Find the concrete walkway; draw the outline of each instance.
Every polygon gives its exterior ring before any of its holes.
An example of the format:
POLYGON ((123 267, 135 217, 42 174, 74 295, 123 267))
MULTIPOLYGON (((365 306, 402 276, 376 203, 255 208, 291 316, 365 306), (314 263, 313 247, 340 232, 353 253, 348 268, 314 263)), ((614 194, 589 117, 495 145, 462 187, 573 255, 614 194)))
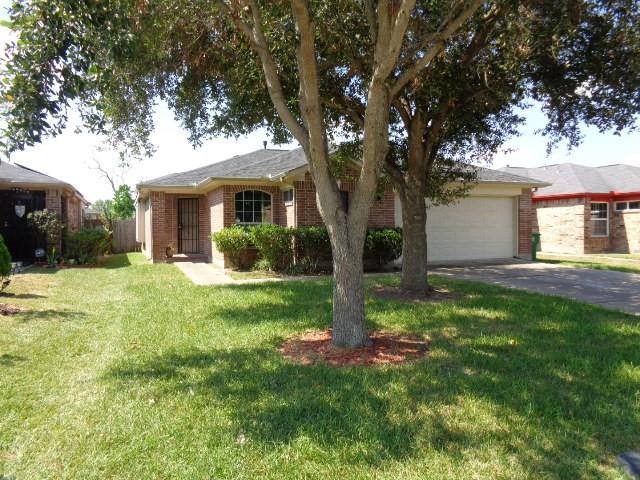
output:
POLYGON ((518 263, 505 265, 479 265, 440 267, 433 269, 432 273, 468 280, 478 281, 513 288, 522 289, 538 293, 562 296, 580 301, 630 313, 640 315, 640 274, 626 273, 615 271, 574 268, 554 264, 536 263, 518 263))
POLYGON ((194 284, 202 286, 209 285, 223 285, 236 283, 232 278, 225 274, 224 270, 221 268, 217 268, 210 264, 199 262, 175 262, 174 265, 188 277, 194 284))

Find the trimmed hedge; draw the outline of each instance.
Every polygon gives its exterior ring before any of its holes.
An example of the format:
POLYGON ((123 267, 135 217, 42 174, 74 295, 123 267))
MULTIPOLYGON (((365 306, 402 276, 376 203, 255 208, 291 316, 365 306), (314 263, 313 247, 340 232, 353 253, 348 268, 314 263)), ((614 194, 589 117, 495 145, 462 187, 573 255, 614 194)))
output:
MULTIPOLYGON (((322 227, 311 227, 289 228, 276 225, 267 224, 255 226, 233 226, 225 228, 211 235, 212 240, 218 250, 227 255, 235 267, 240 267, 240 257, 247 248, 255 247, 258 253, 257 268, 278 271, 299 271, 307 273, 317 272, 323 264, 331 263, 331 247, 327 229, 322 227)), ((364 256, 365 261, 372 262, 379 268, 401 256, 402 252, 402 233, 400 228, 368 229, 365 241, 364 256)))
POLYGON ((99 257, 108 252, 110 247, 109 233, 103 229, 85 229, 77 232, 68 234, 66 238, 66 258, 73 259, 79 264, 95 263, 99 257))
POLYGON ((248 229, 242 226, 232 225, 210 235, 218 250, 228 256, 234 266, 239 268, 240 266, 242 252, 251 246, 251 240, 248 229))

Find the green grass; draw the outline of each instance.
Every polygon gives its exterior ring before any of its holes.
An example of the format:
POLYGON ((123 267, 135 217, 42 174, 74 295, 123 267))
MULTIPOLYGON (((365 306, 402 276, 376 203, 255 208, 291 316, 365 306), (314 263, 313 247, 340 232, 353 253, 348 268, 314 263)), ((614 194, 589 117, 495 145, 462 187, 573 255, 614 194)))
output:
POLYGON ((556 255, 545 253, 537 253, 537 259, 546 263, 558 264, 580 268, 584 268, 619 271, 627 273, 640 273, 640 255, 630 254, 616 254, 588 255, 577 255, 573 256, 561 255, 556 255))
MULTIPOLYGON (((172 265, 147 265, 139 254, 113 257, 104 269, 32 270, 16 279, 8 291, 17 294, 9 300, 32 310, 14 317, 0 317, 0 478, 25 479, 172 479, 299 479, 457 479, 624 478, 615 465, 615 454, 640 447, 640 318, 602 308, 485 285, 433 278, 433 282, 467 295, 461 301, 434 304, 411 304, 367 298, 368 317, 372 327, 427 334, 433 343, 428 358, 404 366, 338 369, 296 366, 282 359, 275 349, 287 335, 309 329, 327 328, 330 321, 330 280, 212 287, 195 287, 172 265)), ((384 276, 366 282, 397 283, 397 277, 384 276)))

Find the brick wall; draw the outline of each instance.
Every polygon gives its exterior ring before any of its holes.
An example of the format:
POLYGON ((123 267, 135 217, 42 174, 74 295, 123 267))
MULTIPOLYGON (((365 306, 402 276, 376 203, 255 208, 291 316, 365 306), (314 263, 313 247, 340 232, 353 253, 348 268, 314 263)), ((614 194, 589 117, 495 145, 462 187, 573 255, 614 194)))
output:
POLYGON ((612 238, 612 250, 617 253, 640 253, 640 212, 614 212, 610 227, 612 238))
MULTIPOLYGON (((324 225, 321 215, 317 207, 315 186, 309 174, 307 172, 304 181, 296 181, 294 185, 295 191, 295 211, 296 225, 300 227, 305 226, 320 226, 324 225)), ((375 202, 371 209, 368 225, 370 228, 395 227, 394 195, 393 191, 389 186, 375 202)), ((340 181, 340 190, 352 193, 356 187, 356 180, 340 181)))
POLYGON ((544 200, 534 202, 536 218, 533 224, 534 229, 541 233, 541 248, 543 252, 556 253, 583 254, 585 250, 585 217, 587 205, 584 198, 574 198, 572 199, 544 200))
POLYGON ((533 219, 534 216, 532 202, 532 194, 531 189, 525 189, 519 197, 518 200, 518 256, 530 258, 532 253, 531 248, 531 235, 533 231, 534 222, 533 219))

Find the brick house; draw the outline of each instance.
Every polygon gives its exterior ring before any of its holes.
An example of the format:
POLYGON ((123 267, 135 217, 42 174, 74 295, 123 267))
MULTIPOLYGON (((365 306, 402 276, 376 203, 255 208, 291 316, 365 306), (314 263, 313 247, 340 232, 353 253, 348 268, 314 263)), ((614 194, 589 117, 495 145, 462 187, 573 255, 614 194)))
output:
POLYGON ((566 163, 535 168, 506 167, 505 171, 530 177, 549 182, 550 186, 538 189, 533 196, 534 220, 534 230, 541 232, 541 248, 543 252, 573 254, 585 254, 611 252, 620 253, 640 253, 640 168, 622 164, 594 167, 566 163))
MULTIPOLYGON (((220 265, 225 265, 224 256, 216 250, 209 237, 211 233, 234 224, 272 223, 288 227, 321 226, 323 222, 316 205, 316 193, 302 149, 286 150, 264 149, 215 163, 190 171, 172 174, 143 182, 138 185, 137 237, 147 258, 155 262, 188 258, 204 260, 220 265)), ((429 225, 428 231, 434 230, 434 239, 430 246, 430 255, 435 261, 523 256, 530 255, 530 189, 542 183, 493 170, 481 169, 479 185, 458 205, 450 207, 433 207, 429 216, 443 220, 454 218, 442 230, 437 225, 429 225), (459 234, 469 223, 475 231, 459 234), (451 244, 458 249, 451 252, 451 244)), ((378 196, 369 218, 369 227, 388 227, 401 226, 401 212, 398 198, 390 187, 378 196)), ((341 180, 339 185, 346 206, 356 185, 354 180, 341 180)))
POLYGON ((44 243, 27 223, 27 214, 33 211, 45 209, 58 213, 68 232, 74 232, 83 227, 83 209, 89 204, 80 192, 71 185, 55 178, 18 164, 0 161, 0 233, 4 238, 13 260, 33 260, 36 248, 44 248, 44 243))

